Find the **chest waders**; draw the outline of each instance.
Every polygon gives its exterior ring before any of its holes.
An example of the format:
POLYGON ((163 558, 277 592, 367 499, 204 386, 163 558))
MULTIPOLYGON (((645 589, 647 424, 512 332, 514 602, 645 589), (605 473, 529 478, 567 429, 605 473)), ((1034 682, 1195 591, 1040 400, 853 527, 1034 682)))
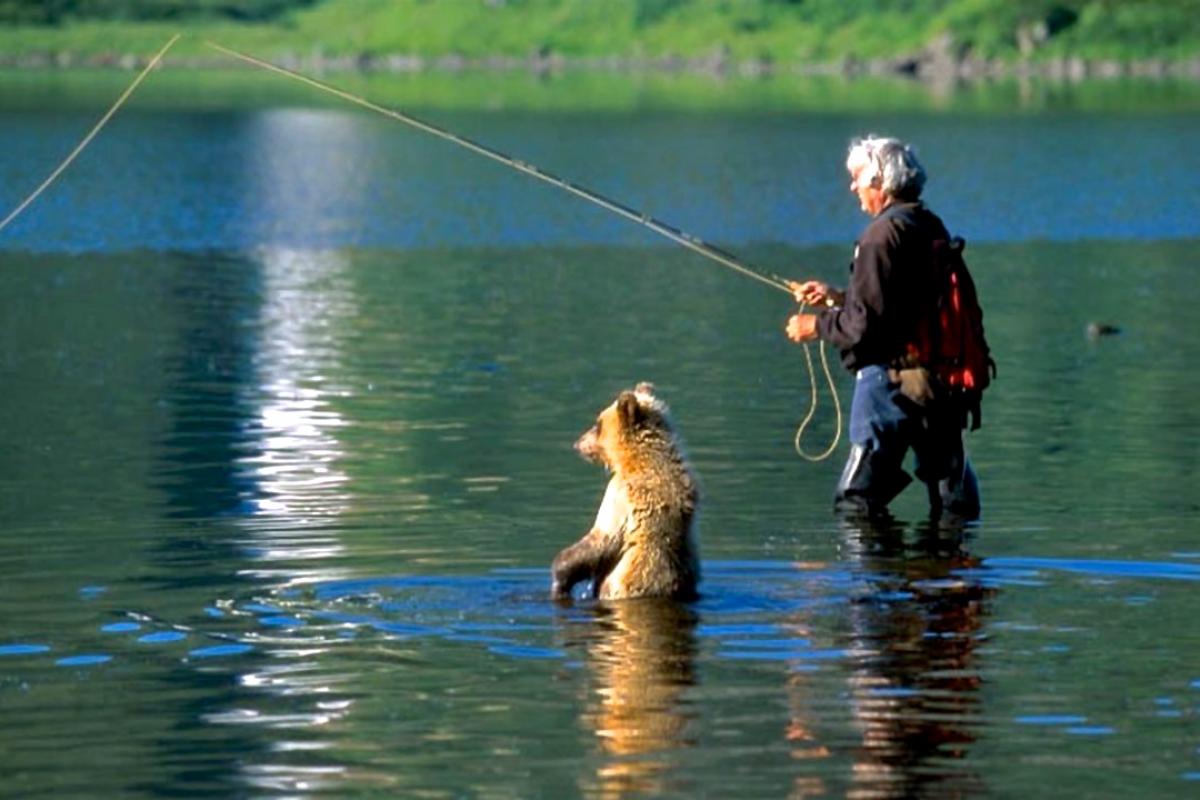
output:
POLYGON ((874 515, 884 512, 887 506, 913 479, 901 466, 910 447, 914 453, 916 477, 926 485, 932 516, 950 515, 966 520, 977 519, 980 513, 978 482, 963 446, 963 412, 947 400, 935 400, 924 406, 918 405, 904 395, 885 367, 875 365, 862 368, 857 372, 849 422, 850 452, 836 490, 835 507, 841 511, 874 515))

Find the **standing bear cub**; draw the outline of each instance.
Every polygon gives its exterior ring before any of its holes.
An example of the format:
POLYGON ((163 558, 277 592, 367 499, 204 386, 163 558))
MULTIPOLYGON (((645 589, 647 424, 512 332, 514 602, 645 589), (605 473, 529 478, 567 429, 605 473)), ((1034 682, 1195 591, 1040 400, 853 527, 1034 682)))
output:
POLYGON ((634 390, 621 392, 614 402, 600 413, 595 424, 580 437, 574 447, 585 459, 603 464, 612 474, 591 531, 558 554, 552 565, 552 595, 557 598, 569 598, 574 584, 592 580, 597 599, 661 597, 687 601, 695 599, 700 576, 699 559, 693 531, 699 499, 698 484, 682 453, 665 403, 654 395, 654 386, 640 382, 634 390))

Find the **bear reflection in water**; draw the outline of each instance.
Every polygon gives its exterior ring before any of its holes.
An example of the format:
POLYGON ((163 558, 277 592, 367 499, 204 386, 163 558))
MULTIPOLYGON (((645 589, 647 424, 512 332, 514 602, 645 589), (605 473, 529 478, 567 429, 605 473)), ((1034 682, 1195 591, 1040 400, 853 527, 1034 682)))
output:
POLYGON ((567 626, 568 647, 585 649, 590 679, 581 719, 592 732, 604 758, 593 774, 584 778, 586 794, 604 797, 619 797, 631 794, 652 796, 669 790, 670 777, 678 772, 678 750, 695 745, 690 733, 695 714, 687 702, 686 691, 696 683, 694 665, 697 652, 696 628, 698 617, 690 605, 663 598, 642 598, 597 604, 586 619, 567 626))

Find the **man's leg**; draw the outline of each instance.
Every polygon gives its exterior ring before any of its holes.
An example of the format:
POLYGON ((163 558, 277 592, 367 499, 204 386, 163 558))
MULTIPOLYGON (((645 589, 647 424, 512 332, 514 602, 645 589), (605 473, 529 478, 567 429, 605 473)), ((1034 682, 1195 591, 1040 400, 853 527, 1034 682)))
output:
POLYGON ((889 381, 886 368, 873 366, 862 369, 857 375, 850 416, 850 452, 836 490, 835 509, 877 515, 911 482, 911 477, 900 468, 908 446, 905 424, 908 414, 897 404, 898 386, 889 381))
POLYGON ((963 521, 977 520, 982 512, 978 481, 963 444, 964 418, 957 410, 943 407, 932 409, 924 433, 913 444, 916 461, 916 475, 927 486, 932 517, 948 517, 963 521))

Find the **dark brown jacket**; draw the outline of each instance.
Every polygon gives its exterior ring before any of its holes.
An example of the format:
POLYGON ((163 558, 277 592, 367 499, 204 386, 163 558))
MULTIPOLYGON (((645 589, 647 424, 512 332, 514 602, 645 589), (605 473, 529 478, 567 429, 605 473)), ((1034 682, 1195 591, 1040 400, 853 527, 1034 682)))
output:
POLYGON ((907 344, 914 339, 916 320, 931 312, 937 296, 931 273, 933 240, 950 238, 942 221, 921 203, 898 201, 887 207, 866 228, 857 243, 844 305, 821 313, 817 322, 818 336, 840 349, 843 365, 852 372, 869 365, 889 365, 903 356, 907 344))

